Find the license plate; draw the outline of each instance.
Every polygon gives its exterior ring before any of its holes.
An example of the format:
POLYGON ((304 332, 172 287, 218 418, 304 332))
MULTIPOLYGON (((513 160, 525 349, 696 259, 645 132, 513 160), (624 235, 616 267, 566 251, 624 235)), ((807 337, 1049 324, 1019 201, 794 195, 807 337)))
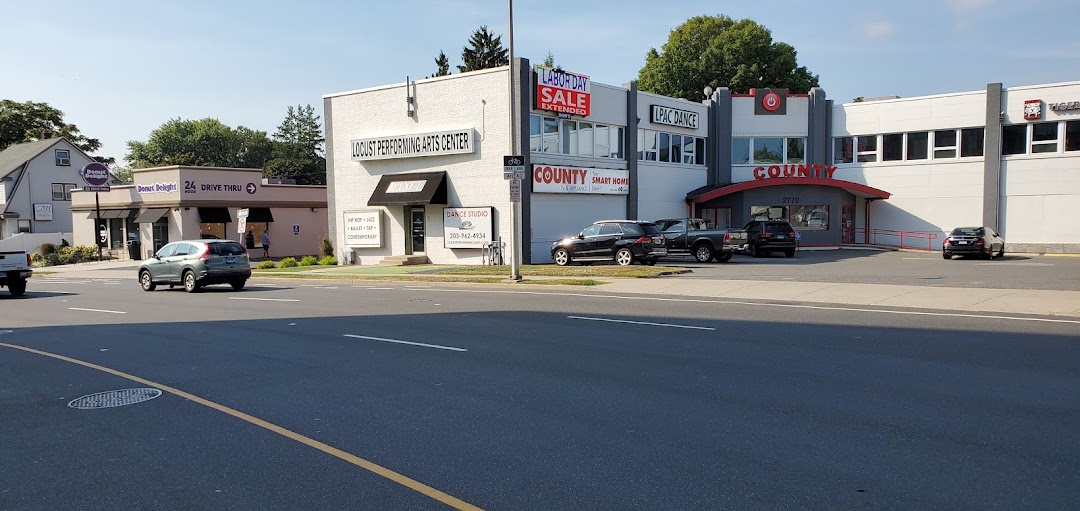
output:
POLYGON ((236 262, 236 258, 232 256, 228 257, 227 256, 225 262, 228 264, 232 264, 236 262))
POLYGON ((784 239, 784 236, 782 235, 778 235, 774 237, 777 239, 784 239))
POLYGON ((957 244, 960 245, 965 245, 969 242, 965 241, 957 241, 957 244))

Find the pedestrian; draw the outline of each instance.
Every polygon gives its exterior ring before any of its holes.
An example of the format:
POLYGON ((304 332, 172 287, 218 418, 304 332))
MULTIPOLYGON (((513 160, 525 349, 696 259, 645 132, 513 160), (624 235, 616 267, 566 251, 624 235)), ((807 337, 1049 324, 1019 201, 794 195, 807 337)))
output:
POLYGON ((255 249, 255 238, 252 229, 249 229, 246 235, 246 241, 245 246, 249 251, 255 249))
POLYGON ((270 243, 270 239, 268 231, 264 231, 261 237, 261 241, 264 254, 263 257, 268 259, 269 255, 270 243))

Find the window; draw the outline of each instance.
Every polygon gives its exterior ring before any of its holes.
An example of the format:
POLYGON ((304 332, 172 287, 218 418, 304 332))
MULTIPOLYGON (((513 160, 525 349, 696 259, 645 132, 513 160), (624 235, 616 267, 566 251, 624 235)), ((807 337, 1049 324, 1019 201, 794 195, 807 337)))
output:
POLYGON ((659 161, 664 162, 670 162, 670 134, 662 132, 659 135, 659 161))
POLYGON ((70 151, 65 149, 56 149, 55 152, 55 161, 57 166, 70 166, 70 151))
POLYGON ((590 157, 594 156, 594 140, 593 127, 592 123, 580 122, 578 125, 578 131, 579 135, 578 140, 578 152, 572 154, 579 156, 590 157))
POLYGON ((939 130, 934 132, 934 159, 953 158, 957 157, 957 141, 956 130, 939 130))
POLYGON ((638 145, 644 148, 645 156, 645 161, 657 161, 658 157, 657 151, 658 143, 657 139, 658 137, 658 133, 651 130, 644 130, 644 145, 638 145))
POLYGON ((797 230, 828 230, 829 226, 829 205, 799 205, 799 206, 789 206, 789 223, 797 230))
POLYGON ((1067 121, 1065 131, 1065 151, 1080 151, 1080 121, 1067 121))
POLYGON ((31 233, 31 221, 28 219, 18 219, 18 233, 31 233))
POLYGON ((671 163, 682 163, 682 136, 677 134, 671 134, 671 163))
POLYGON ((1050 153, 1057 152, 1058 126, 1058 122, 1051 122, 1049 123, 1040 123, 1032 124, 1032 132, 1031 153, 1050 153))
POLYGON ((960 149, 960 157, 976 157, 983 156, 984 144, 984 128, 967 128, 961 130, 960 149))
POLYGON ((784 139, 780 138, 753 138, 753 163, 783 163, 784 147, 784 139))
POLYGON ((618 235, 622 234, 618 224, 612 223, 606 223, 602 225, 598 235, 604 236, 609 235, 618 235))
POLYGON ((783 206, 751 206, 751 218, 754 220, 764 221, 771 220, 786 220, 787 216, 787 207, 783 206))
POLYGON ((156 257, 159 259, 172 256, 175 252, 178 244, 168 244, 163 247, 156 253, 156 257))
POLYGON ((559 123, 557 119, 544 118, 543 121, 544 128, 543 141, 543 153, 559 153, 559 123))
POLYGON ((834 138, 834 153, 833 162, 834 164, 847 163, 853 163, 854 149, 853 138, 849 137, 843 137, 841 138, 834 138))
POLYGON ((750 138, 732 138, 732 164, 750 164, 750 138))
POLYGON ((906 152, 907 160, 923 160, 928 158, 928 143, 929 137, 928 132, 915 132, 907 134, 907 145, 906 152))
POLYGON ((612 157, 610 149, 609 127, 604 125, 596 125, 594 129, 595 143, 595 156, 598 157, 607 158, 612 157))
POLYGON ((1027 125, 1007 125, 1002 127, 1002 155, 1026 154, 1027 150, 1027 125))
POLYGON ((576 121, 567 121, 565 120, 561 122, 562 130, 561 129, 562 138, 562 154, 572 155, 576 155, 578 151, 578 129, 576 121))
POLYGON ((57 201, 71 201, 71 190, 76 188, 76 184, 66 183, 52 183, 52 200, 57 201))
POLYGON ((682 138, 682 163, 687 164, 695 164, 695 152, 696 146, 695 141, 695 137, 684 135, 682 138))
POLYGON ((706 158, 705 139, 701 138, 696 138, 695 143, 696 163, 699 165, 706 165, 706 158))
POLYGON ((882 136, 882 161, 898 161, 903 159, 903 134, 887 134, 882 136))
POLYGON ((870 135, 868 136, 858 136, 857 141, 858 145, 857 162, 861 163, 866 162, 877 162, 877 135, 870 135))
POLYGON ((601 225, 599 224, 594 224, 587 227, 582 231, 581 236, 595 236, 600 233, 601 225))
POLYGON ((617 158, 624 158, 624 127, 612 127, 609 134, 610 138, 610 144, 609 148, 612 152, 612 157, 617 158))
POLYGON ((706 228, 725 229, 731 227, 731 208, 709 208, 700 210, 699 214, 706 223, 706 228))
POLYGON ((543 152, 543 135, 542 131, 543 127, 543 118, 537 115, 530 115, 530 152, 543 152))
POLYGON ((786 141, 786 162, 790 164, 805 163, 805 152, 806 138, 788 138, 786 141))

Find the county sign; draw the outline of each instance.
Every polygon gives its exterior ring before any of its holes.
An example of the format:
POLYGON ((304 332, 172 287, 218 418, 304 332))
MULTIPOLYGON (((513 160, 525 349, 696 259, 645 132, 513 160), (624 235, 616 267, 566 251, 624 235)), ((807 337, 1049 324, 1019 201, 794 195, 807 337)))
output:
POLYGON ((107 192, 111 190, 109 183, 110 179, 110 174, 106 165, 98 162, 90 162, 81 169, 80 174, 86 184, 83 188, 84 191, 97 192, 107 192))
POLYGON ((536 108, 563 114, 583 116, 588 117, 591 111, 591 82, 589 76, 541 66, 536 66, 537 83, 536 96, 536 108))

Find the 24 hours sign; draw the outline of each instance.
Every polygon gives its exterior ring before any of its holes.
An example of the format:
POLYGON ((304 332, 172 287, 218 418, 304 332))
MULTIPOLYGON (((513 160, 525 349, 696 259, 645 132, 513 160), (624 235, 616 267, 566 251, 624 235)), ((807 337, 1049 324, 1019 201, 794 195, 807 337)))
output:
POLYGON ((466 208, 448 207, 443 209, 444 229, 444 248, 482 248, 493 241, 493 207, 472 207, 466 208))

